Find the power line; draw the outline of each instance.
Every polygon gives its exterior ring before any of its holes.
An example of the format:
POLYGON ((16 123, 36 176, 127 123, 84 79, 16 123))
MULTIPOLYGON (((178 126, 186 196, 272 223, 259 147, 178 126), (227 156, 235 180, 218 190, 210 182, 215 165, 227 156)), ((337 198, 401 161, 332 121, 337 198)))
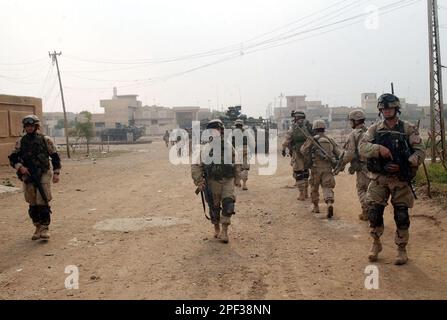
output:
MULTIPOLYGON (((285 35, 279 38, 275 37, 262 43, 263 46, 257 45, 249 48, 244 52, 248 54, 285 45, 291 43, 311 38, 353 25, 360 21, 357 20, 371 14, 369 13, 363 13, 327 24, 314 27, 298 32, 289 35, 285 35), (308 33, 310 33, 329 27, 335 26, 352 20, 353 22, 316 34, 303 38, 296 39, 281 43, 279 42, 287 39, 308 33)), ((164 81, 195 71, 229 60, 239 57, 241 53, 234 53, 220 59, 195 67, 168 75, 156 77, 152 77, 148 79, 138 79, 121 82, 141 82, 137 84, 130 84, 119 86, 122 88, 137 87, 141 85, 147 85, 156 81, 164 81)), ((421 0, 401 0, 379 8, 379 16, 410 6, 420 1, 421 0)), ((107 79, 103 79, 83 78, 86 79, 96 81, 108 81, 112 82, 115 80, 107 79)))

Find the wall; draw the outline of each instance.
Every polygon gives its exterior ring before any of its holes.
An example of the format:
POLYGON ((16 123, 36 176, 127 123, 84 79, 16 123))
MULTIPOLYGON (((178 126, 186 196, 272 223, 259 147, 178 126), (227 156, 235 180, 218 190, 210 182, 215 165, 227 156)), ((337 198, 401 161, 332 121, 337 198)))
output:
POLYGON ((21 135, 23 130, 22 121, 21 123, 23 117, 30 114, 36 114, 42 121, 42 100, 38 98, 18 96, 0 95, 0 164, 8 164, 9 162, 7 157, 14 147, 16 141, 21 135))

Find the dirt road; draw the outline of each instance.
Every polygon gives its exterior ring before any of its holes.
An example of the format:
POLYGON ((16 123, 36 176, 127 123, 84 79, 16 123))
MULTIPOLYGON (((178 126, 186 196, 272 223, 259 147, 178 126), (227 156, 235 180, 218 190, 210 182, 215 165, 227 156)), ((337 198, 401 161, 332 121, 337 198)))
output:
MULTIPOLYGON (((248 191, 238 191, 237 208, 230 231, 230 243, 226 245, 212 239, 212 227, 203 215, 200 198, 194 194, 189 166, 172 166, 168 160, 168 152, 162 142, 128 147, 130 152, 99 160, 64 161, 61 182, 53 187, 51 239, 48 243, 30 241, 33 229, 27 214, 27 206, 21 193, 0 195, 0 224, 2 239, 0 246, 0 299, 378 299, 447 299, 446 213, 428 201, 419 201, 413 210, 409 250, 410 262, 404 266, 395 266, 394 223, 391 212, 387 209, 383 252, 379 261, 379 290, 367 290, 364 285, 368 251, 370 246, 367 223, 357 220, 359 209, 353 177, 345 174, 337 176, 335 218, 328 222, 323 216, 310 213, 311 204, 296 201, 297 189, 289 188, 293 183, 288 159, 278 158, 278 170, 275 176, 258 176, 256 166, 251 168, 248 191), (67 290, 64 285, 68 264, 79 267, 79 290, 67 290)), ((0 179, 8 177, 18 186, 11 168, 0 167, 0 179)))

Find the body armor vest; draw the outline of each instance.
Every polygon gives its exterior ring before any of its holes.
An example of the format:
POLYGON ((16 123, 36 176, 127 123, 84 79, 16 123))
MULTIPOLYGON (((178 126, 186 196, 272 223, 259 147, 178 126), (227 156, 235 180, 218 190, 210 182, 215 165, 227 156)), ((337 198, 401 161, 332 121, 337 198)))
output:
POLYGON ((31 135, 27 134, 22 137, 20 143, 20 156, 25 166, 43 173, 49 170, 50 168, 49 154, 47 144, 44 135, 38 133, 31 135))
POLYGON ((403 121, 399 120, 397 125, 392 130, 382 129, 376 131, 372 143, 381 145, 386 147, 391 151, 393 159, 384 159, 379 154, 379 158, 368 158, 367 165, 369 171, 375 173, 392 176, 397 176, 402 181, 411 181, 414 177, 416 172, 410 168, 408 160, 413 152, 413 150, 410 145, 404 130, 404 125, 403 121), (385 166, 390 163, 397 164, 401 167, 398 173, 390 173, 385 170, 385 166))
MULTIPOLYGON (((225 164, 224 159, 225 142, 222 138, 221 143, 221 156, 220 163, 213 163, 204 165, 204 170, 206 177, 215 180, 221 180, 224 178, 235 178, 235 168, 234 164, 225 164)), ((213 155, 213 150, 210 150, 209 156, 212 157, 213 155)), ((231 153, 234 150, 230 149, 231 153)))
POLYGON ((311 134, 308 127, 308 122, 305 120, 301 125, 295 124, 293 129, 291 143, 292 149, 299 150, 300 148, 304 143, 307 139, 307 137, 298 129, 295 126, 300 126, 300 128, 304 131, 308 133, 308 135, 312 135, 311 134))

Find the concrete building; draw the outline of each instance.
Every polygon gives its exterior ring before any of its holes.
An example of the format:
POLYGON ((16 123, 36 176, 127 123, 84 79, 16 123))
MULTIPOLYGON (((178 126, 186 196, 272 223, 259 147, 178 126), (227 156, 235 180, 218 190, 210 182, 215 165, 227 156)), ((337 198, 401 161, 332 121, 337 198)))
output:
POLYGON ((291 112, 294 111, 302 111, 306 113, 306 117, 311 123, 316 119, 323 119, 328 122, 329 118, 330 112, 328 105, 323 105, 321 101, 307 101, 305 95, 296 95, 292 96, 286 96, 286 106, 282 108, 282 106, 274 108, 273 112, 273 116, 274 120, 278 125, 278 131, 286 131, 290 126, 292 121, 291 112))
MULTIPOLYGON (((59 123, 64 120, 64 116, 63 112, 44 112, 43 115, 44 123, 45 123, 43 127, 44 128, 44 132, 51 137, 62 137, 65 135, 64 132, 64 128, 56 128, 58 124, 59 123)), ((68 123, 72 122, 76 120, 76 114, 71 112, 66 112, 67 117, 67 121, 68 123)))
POLYGON ((138 108, 135 114, 135 126, 144 126, 146 129, 146 135, 160 135, 164 134, 166 130, 171 130, 176 127, 175 114, 173 110, 169 108, 160 106, 152 105, 154 106, 145 106, 141 108, 138 108))
POLYGON ((0 164, 5 165, 9 163, 8 156, 14 147, 16 140, 22 135, 23 131, 22 119, 27 115, 34 114, 38 116, 41 120, 41 124, 45 124, 42 115, 42 100, 39 98, 19 96, 4 95, 0 95, 0 164))
POLYGON ((198 121, 210 118, 211 114, 210 109, 202 108, 195 106, 188 107, 187 106, 177 107, 173 107, 172 109, 175 115, 175 122, 177 127, 182 128, 191 128, 192 125, 192 121, 198 121))
POLYGON ((106 128, 115 128, 118 126, 127 126, 135 124, 135 114, 138 108, 142 107, 141 101, 137 100, 138 95, 131 94, 129 95, 117 95, 117 90, 115 87, 113 90, 113 95, 112 99, 100 100, 100 107, 104 108, 104 123, 106 128))

